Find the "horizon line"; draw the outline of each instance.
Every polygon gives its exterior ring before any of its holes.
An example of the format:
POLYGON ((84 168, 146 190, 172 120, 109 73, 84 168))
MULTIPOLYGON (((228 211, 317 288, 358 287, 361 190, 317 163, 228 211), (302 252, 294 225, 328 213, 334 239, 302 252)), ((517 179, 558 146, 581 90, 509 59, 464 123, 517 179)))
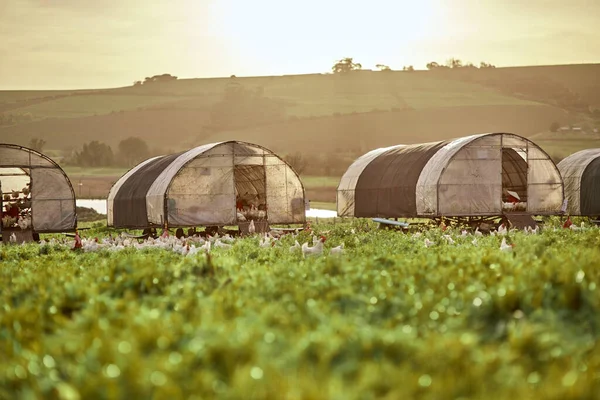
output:
MULTIPOLYGON (((309 73, 302 73, 274 75, 242 75, 232 74, 228 76, 196 77, 186 77, 180 78, 179 76, 170 74, 177 77, 177 81, 194 80, 229 79, 233 76, 236 78, 247 79, 258 78, 281 77, 320 75, 335 75, 331 72, 311 72, 309 73)), ((89 88, 72 88, 52 89, 48 88, 28 89, 15 89, 11 88, 7 89, 0 87, 0 92, 25 92, 48 91, 64 92, 65 91, 92 91, 118 89, 133 87, 133 84, 125 86, 113 86, 89 88)), ((547 64, 519 65, 495 67, 493 69, 528 68, 560 67, 571 66, 585 66, 600 65, 600 62, 575 63, 559 64, 547 64)), ((366 68, 362 68, 353 72, 365 71, 366 72, 384 72, 388 73, 393 72, 431 72, 431 70, 426 69, 418 69, 416 68, 412 71, 405 71, 401 69, 391 69, 387 71, 383 71, 366 68)), ((160 75, 160 74, 149 75, 149 76, 160 75)))

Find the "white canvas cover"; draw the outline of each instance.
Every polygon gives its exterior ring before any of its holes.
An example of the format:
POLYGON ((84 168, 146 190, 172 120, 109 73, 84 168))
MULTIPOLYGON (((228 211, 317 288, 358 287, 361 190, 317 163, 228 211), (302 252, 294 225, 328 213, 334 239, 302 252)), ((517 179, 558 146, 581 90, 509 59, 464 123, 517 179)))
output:
MULTIPOLYGON (((178 157, 157 177, 151 186, 146 196, 148 221, 154 224, 160 225, 164 224, 165 220, 164 210, 166 193, 171 182, 180 171, 185 164, 219 144, 220 143, 211 143, 194 148, 189 150, 178 157)), ((201 178, 199 182, 189 181, 189 190, 200 193, 206 187, 200 186, 194 187, 195 184, 203 183, 205 184, 211 180, 201 178)), ((183 209, 185 201, 185 193, 180 193, 181 189, 175 185, 174 200, 177 200, 178 194, 183 202, 174 206, 183 209)), ((221 160, 221 163, 229 162, 232 166, 232 159, 227 161, 221 160)), ((192 171, 197 164, 191 164, 192 171)), ((205 166, 210 168, 210 161, 205 166)), ((214 162, 219 165, 219 160, 214 162)), ((175 208, 172 212, 176 213, 175 208)))
POLYGON ((269 154, 265 159, 266 189, 266 194, 268 207, 268 218, 271 223, 305 223, 305 203, 304 188, 295 171, 286 163, 281 159, 273 154, 269 154))
POLYGON ((563 178, 565 198, 567 199, 567 212, 571 215, 582 215, 581 204, 581 186, 583 175, 587 167, 595 160, 600 157, 600 148, 592 148, 579 151, 565 158, 558 164, 558 168, 563 178))
POLYGON ((264 190, 264 202, 268 207, 268 220, 270 224, 283 223, 305 223, 304 200, 304 188, 297 175, 288 164, 276 155, 268 150, 256 145, 236 141, 213 143, 197 147, 179 155, 160 173, 149 188, 146 197, 146 207, 148 223, 162 225, 166 220, 170 226, 231 225, 237 224, 236 199, 238 188, 243 187, 244 183, 239 181, 241 176, 247 179, 259 179, 264 190), (245 171, 236 178, 236 172, 245 171))
POLYGON ((406 145, 396 145, 396 146, 374 149, 356 159, 349 167, 343 175, 337 189, 337 214, 342 217, 345 216, 354 216, 355 200, 355 192, 357 183, 360 176, 369 163, 385 152, 391 149, 403 147, 406 145))
POLYGON ((0 144, 0 177, 2 192, 8 192, 13 190, 18 191, 24 188, 26 184, 30 182, 31 200, 31 209, 32 229, 38 233, 51 232, 58 232, 72 230, 76 228, 76 211, 74 191, 68 178, 59 165, 44 155, 34 150, 11 144, 0 144))
MULTIPOLYGON (((170 225, 181 226, 192 226, 206 224, 219 225, 221 221, 230 224, 235 224, 235 200, 233 145, 227 144, 214 147, 198 154, 194 154, 187 164, 181 167, 178 172, 172 179, 168 188, 167 199, 168 221, 170 225)), ((148 208, 150 222, 159 223, 164 217, 162 213, 155 213, 154 219, 150 218, 150 208, 148 208)), ((183 154, 189 157, 194 153, 188 153, 183 154)))
MULTIPOLYGON (((454 140, 446 145, 430 158, 420 175, 416 187, 416 194, 417 214, 425 216, 430 215, 438 215, 438 185, 443 170, 452 158, 464 145, 483 135, 473 135, 454 140)), ((448 197, 452 195, 452 193, 448 193, 448 197)))
POLYGON ((464 216, 479 216, 499 215, 505 212, 526 211, 533 214, 552 214, 560 212, 563 199, 563 183, 557 168, 546 153, 530 141, 517 135, 505 133, 493 133, 467 136, 450 141, 419 145, 410 145, 395 153, 379 149, 372 151, 357 159, 344 174, 338 188, 338 215, 371 217, 464 216), (361 198, 388 196, 376 206, 382 204, 385 211, 376 215, 377 211, 372 202, 364 201, 360 204, 356 202, 357 197, 356 186, 370 180, 378 180, 379 175, 390 174, 390 170, 400 179, 382 181, 384 188, 373 184, 366 193, 360 192, 361 198), (394 204, 408 203, 414 199, 415 205, 411 215, 402 210, 394 215, 382 215, 386 212, 395 213, 394 204), (524 200, 516 204, 505 203, 503 199, 509 190, 524 200), (414 198, 405 196, 414 181, 414 198), (369 180, 358 179, 368 171, 369 180))
MULTIPOLYGON (((442 215, 460 216, 465 215, 493 215, 502 213, 502 173, 500 136, 479 136, 462 141, 462 146, 449 160, 439 179, 438 191, 439 203, 437 212, 442 215)), ((444 154, 449 155, 451 151, 444 154)))
POLYGON ((527 149, 528 175, 527 182, 527 212, 534 214, 554 214, 560 211, 564 199, 563 184, 563 180, 557 167, 547 154, 529 141, 527 149))
POLYGON ((72 230, 75 226, 75 214, 74 205, 75 201, 71 186, 67 183, 67 179, 62 170, 55 168, 31 168, 32 192, 32 221, 34 230, 39 232, 48 231, 63 231, 72 230))

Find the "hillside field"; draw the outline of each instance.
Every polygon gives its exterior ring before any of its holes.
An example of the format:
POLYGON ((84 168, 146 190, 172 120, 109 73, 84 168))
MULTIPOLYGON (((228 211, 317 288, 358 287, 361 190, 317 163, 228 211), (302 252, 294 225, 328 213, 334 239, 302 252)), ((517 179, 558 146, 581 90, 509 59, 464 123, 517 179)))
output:
POLYGON ((314 142, 318 142, 317 151, 324 154, 341 149, 370 149, 383 145, 441 140, 476 133, 495 131, 509 131, 527 136, 547 130, 551 123, 567 124, 577 122, 585 108, 600 104, 595 96, 599 85, 588 78, 600 75, 600 64, 564 66, 386 72, 358 71, 348 74, 315 74, 282 76, 185 79, 112 89, 68 91, 0 91, 0 141, 27 145, 32 138, 44 138, 48 150, 68 153, 93 140, 103 141, 115 149, 120 141, 131 136, 142 137, 156 153, 182 150, 208 141, 237 139, 256 142, 284 153, 315 150, 314 142))
MULTIPOLYGON (((314 74, 281 76, 186 79, 110 89, 66 91, 0 91, 0 142, 28 145, 33 139, 43 139, 45 152, 67 168, 70 177, 86 180, 80 194, 89 197, 105 191, 128 168, 115 168, 113 174, 77 174, 77 167, 67 165, 69 158, 85 144, 95 140, 108 144, 116 155, 119 143, 128 137, 140 137, 147 143, 151 155, 168 154, 215 141, 239 140, 260 144, 283 156, 300 155, 305 165, 303 175, 330 176, 337 180, 356 157, 378 147, 446 140, 476 133, 510 132, 531 138, 557 160, 584 148, 598 147, 599 134, 579 135, 563 134, 559 136, 549 133, 550 125, 579 126, 590 132, 600 127, 600 78, 600 64, 479 69, 473 68, 381 72, 357 71, 347 74, 314 74)), ((334 202, 334 184, 311 189, 315 201, 334 202)))
POLYGON ((231 248, 213 248, 208 256, 202 251, 190 256, 181 255, 182 243, 167 238, 163 249, 130 241, 108 242, 117 232, 91 224, 92 230, 82 231, 88 251, 72 251, 73 239, 57 235, 42 237, 50 243, 0 246, 0 308, 0 398, 45 398, 68 399, 108 398, 339 399, 521 399, 530 398, 563 399, 593 398, 599 392, 600 256, 600 230, 585 225, 583 230, 561 229, 558 218, 551 218, 539 235, 509 232, 510 252, 500 251, 500 236, 464 237, 457 228, 446 231, 453 244, 435 228, 417 235, 376 229, 374 224, 358 219, 343 223, 312 225, 316 235, 326 235, 323 255, 303 258, 300 251, 289 251, 294 242, 313 242, 308 232, 286 236, 263 248, 257 236, 234 240, 231 248), (330 254, 332 248, 345 243, 342 255, 330 254), (436 243, 426 248, 424 237, 436 243))

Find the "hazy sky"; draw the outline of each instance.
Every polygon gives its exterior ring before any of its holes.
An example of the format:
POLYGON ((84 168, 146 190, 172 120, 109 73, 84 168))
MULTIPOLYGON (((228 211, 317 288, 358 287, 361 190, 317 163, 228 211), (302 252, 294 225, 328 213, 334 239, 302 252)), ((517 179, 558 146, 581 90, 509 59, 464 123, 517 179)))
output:
POLYGON ((222 76, 275 75, 298 73, 327 72, 335 61, 349 55, 369 69, 380 62, 398 70, 407 64, 421 70, 429 60, 442 62, 453 56, 476 63, 483 60, 501 66, 600 62, 600 0, 345 0, 0 0, 0 89, 47 89, 112 87, 129 85, 135 80, 156 74, 171 73, 181 78, 222 76))

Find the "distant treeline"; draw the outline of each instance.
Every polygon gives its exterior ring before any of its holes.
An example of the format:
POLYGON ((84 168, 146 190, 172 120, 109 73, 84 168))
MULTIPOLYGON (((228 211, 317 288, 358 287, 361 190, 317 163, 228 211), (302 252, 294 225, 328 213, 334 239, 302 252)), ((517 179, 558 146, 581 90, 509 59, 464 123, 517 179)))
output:
POLYGON ((159 75, 155 75, 151 77, 145 77, 144 81, 134 81, 134 86, 138 86, 145 85, 152 83, 163 82, 169 82, 177 80, 177 77, 167 73, 159 75))
MULTIPOLYGON (((457 58, 449 58, 445 64, 432 61, 426 64, 426 68, 429 70, 442 69, 454 69, 463 68, 478 69, 476 68, 484 69, 495 68, 495 66, 489 63, 482 61, 478 67, 471 62, 465 62, 457 58)), ((346 73, 348 72, 362 70, 362 64, 354 61, 353 57, 346 57, 335 62, 331 69, 333 73, 346 73)), ((375 67, 381 71, 395 71, 386 64, 377 64, 375 67)), ((407 66, 403 66, 402 71, 410 72, 415 71, 415 68, 411 65, 407 66)))
POLYGON ((31 113, 27 112, 22 114, 0 114, 0 126, 5 126, 28 122, 32 121, 34 119, 31 113))
MULTIPOLYGON (((92 141, 83 145, 81 149, 76 151, 64 158, 60 164, 91 168, 104 167, 132 167, 160 152, 150 150, 145 141, 137 137, 130 137, 120 142, 115 153, 109 145, 99 141, 92 141)), ((330 153, 326 154, 315 153, 305 154, 298 152, 288 154, 283 157, 299 174, 332 176, 342 174, 355 158, 359 156, 360 150, 330 153)), ((39 139, 32 139, 31 147, 41 152, 45 144, 44 140, 37 142, 39 139)), ((168 154, 174 151, 166 150, 159 154, 168 154)))
MULTIPOLYGON (((119 142, 116 153, 109 145, 99 141, 91 141, 84 144, 80 150, 76 150, 64 157, 60 164, 84 167, 131 167, 148 158, 154 155, 155 151, 151 151, 145 141, 138 137, 130 137, 119 142)), ((46 141, 38 138, 33 138, 28 142, 28 147, 39 152, 43 152, 46 145, 46 141)))

